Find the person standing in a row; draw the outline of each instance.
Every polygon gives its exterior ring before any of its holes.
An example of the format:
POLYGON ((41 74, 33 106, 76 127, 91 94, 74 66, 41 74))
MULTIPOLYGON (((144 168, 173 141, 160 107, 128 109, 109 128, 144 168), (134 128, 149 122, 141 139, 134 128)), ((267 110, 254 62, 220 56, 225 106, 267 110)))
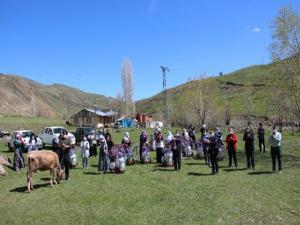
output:
POLYGON ((148 141, 148 136, 146 130, 143 130, 140 136, 140 153, 139 151, 140 155, 140 161, 142 161, 142 156, 143 148, 147 145, 148 141))
POLYGON ((109 152, 112 148, 114 144, 112 140, 112 136, 110 132, 109 131, 108 129, 105 134, 105 139, 107 143, 108 148, 109 152))
POLYGON ((163 152, 164 146, 164 140, 163 135, 160 128, 157 128, 157 130, 154 137, 155 138, 154 142, 155 140, 156 156, 156 162, 158 163, 162 163, 163 152))
POLYGON ((88 142, 86 137, 84 135, 83 139, 80 144, 81 149, 82 165, 83 169, 87 169, 88 167, 88 161, 90 154, 90 150, 89 152, 90 147, 89 142, 88 142))
POLYGON ((262 125, 262 123, 259 123, 259 127, 257 132, 259 143, 259 148, 261 153, 263 151, 265 154, 265 139, 264 134, 265 136, 265 130, 262 125))
POLYGON ((282 137, 281 133, 277 131, 276 127, 273 127, 272 133, 269 138, 269 142, 271 146, 272 167, 272 169, 273 172, 278 172, 280 173, 282 169, 281 158, 281 141, 282 137), (276 170, 276 160, 278 163, 278 170, 276 170))
POLYGON ((244 134, 243 139, 245 143, 245 149, 247 160, 247 169, 253 168, 251 169, 255 170, 255 164, 254 147, 254 134, 251 128, 249 127, 247 127, 244 134))
POLYGON ((102 134, 99 139, 100 143, 99 148, 99 158, 98 171, 101 175, 102 174, 109 171, 109 153, 107 143, 105 138, 102 134))
POLYGON ((68 132, 66 131, 62 131, 59 137, 59 148, 61 152, 61 157, 60 161, 61 165, 61 169, 64 170, 65 175, 65 179, 68 180, 70 179, 69 173, 70 167, 70 160, 69 153, 71 148, 70 144, 68 140, 68 132))
POLYGON ((229 131, 229 133, 226 138, 227 147, 229 159, 229 167, 233 166, 232 165, 232 160, 233 158, 234 162, 236 168, 238 166, 236 154, 237 150, 237 146, 238 138, 236 132, 235 134, 232 128, 230 128, 229 131))
POLYGON ((173 151, 173 159, 174 163, 175 171, 179 171, 181 168, 182 149, 182 138, 180 134, 179 130, 177 130, 174 136, 174 145, 172 149, 173 151))
POLYGON ((92 131, 92 134, 88 135, 88 139, 90 146, 90 157, 97 156, 97 143, 95 131, 92 131))
POLYGON ((22 153, 23 152, 22 149, 24 144, 22 138, 20 134, 18 134, 20 133, 16 134, 16 137, 14 141, 15 150, 14 153, 14 167, 15 171, 19 172, 21 169, 22 171, 25 166, 25 164, 23 160, 22 153))
POLYGON ((218 159, 219 147, 219 140, 217 136, 213 131, 210 132, 209 141, 209 150, 211 165, 212 171, 212 175, 218 175, 219 171, 218 159))

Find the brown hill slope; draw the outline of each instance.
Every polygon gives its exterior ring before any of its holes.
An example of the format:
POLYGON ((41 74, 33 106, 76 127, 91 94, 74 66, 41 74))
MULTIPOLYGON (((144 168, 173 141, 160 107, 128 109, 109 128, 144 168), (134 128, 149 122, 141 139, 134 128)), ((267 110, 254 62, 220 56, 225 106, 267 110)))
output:
POLYGON ((0 74, 0 97, 1 101, 0 106, 0 114, 5 115, 35 116, 53 118, 60 118, 67 119, 68 107, 70 116, 77 111, 84 107, 90 107, 93 105, 104 107, 111 107, 113 100, 113 98, 103 96, 103 95, 92 94, 86 93, 74 88, 58 84, 48 85, 44 85, 20 76, 0 74))

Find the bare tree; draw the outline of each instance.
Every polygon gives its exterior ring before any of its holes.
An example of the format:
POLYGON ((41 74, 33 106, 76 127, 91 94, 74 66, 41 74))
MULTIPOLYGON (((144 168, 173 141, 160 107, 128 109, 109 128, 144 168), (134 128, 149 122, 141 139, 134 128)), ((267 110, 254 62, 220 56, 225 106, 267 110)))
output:
POLYGON ((272 32, 272 41, 270 45, 270 51, 274 62, 280 62, 278 63, 280 70, 280 75, 283 79, 280 80, 284 82, 282 82, 280 88, 282 88, 281 93, 284 93, 288 96, 293 97, 289 100, 292 100, 292 110, 299 119, 300 113, 300 93, 299 89, 300 85, 300 18, 298 14, 291 6, 287 6, 280 9, 279 13, 272 22, 271 26, 272 32))
POLYGON ((214 91, 214 85, 210 83, 210 79, 206 79, 205 75, 195 78, 189 82, 189 86, 186 93, 181 93, 181 100, 177 110, 175 114, 173 114, 173 120, 176 120, 178 125, 185 126, 192 124, 197 127, 199 127, 203 124, 210 122, 213 118, 214 101, 213 97, 214 91))
POLYGON ((125 105, 125 109, 124 113, 127 115, 134 117, 135 115, 135 103, 133 100, 134 91, 133 78, 133 66, 131 60, 127 58, 125 58, 122 63, 121 75, 122 79, 123 96, 123 100, 125 105))
POLYGON ((118 93, 116 96, 115 100, 113 101, 112 106, 113 109, 116 113, 117 118, 121 117, 123 115, 125 106, 123 97, 121 93, 118 93))
POLYGON ((210 85, 209 79, 207 79, 206 75, 202 75, 197 79, 195 80, 190 82, 190 88, 189 99, 187 99, 189 105, 189 109, 186 110, 191 110, 195 116, 197 121, 195 125, 200 126, 210 121, 207 121, 213 118, 212 117, 214 106, 214 102, 213 98, 214 90, 213 85, 210 85))

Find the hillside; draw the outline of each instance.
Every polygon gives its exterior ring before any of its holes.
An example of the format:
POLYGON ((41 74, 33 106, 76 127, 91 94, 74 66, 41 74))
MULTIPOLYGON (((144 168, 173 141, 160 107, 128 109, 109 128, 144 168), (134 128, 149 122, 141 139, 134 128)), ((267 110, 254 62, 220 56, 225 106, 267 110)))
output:
MULTIPOLYGON (((232 117, 246 117, 249 112, 250 107, 252 117, 263 117, 273 115, 269 100, 272 95, 272 86, 278 83, 277 68, 276 64, 267 64, 269 65, 251 66, 222 76, 212 77, 202 80, 194 80, 168 90, 168 96, 170 107, 170 117, 174 117, 176 113, 184 113, 188 111, 187 109, 182 110, 187 104, 194 92, 200 89, 204 86, 208 86, 210 91, 212 91, 212 99, 215 105, 214 111, 224 115, 226 109, 229 109, 232 117)), ((8 75, 0 74, 0 92, 1 100, 0 111, 2 115, 12 115, 33 116, 66 119, 69 105, 69 111, 71 115, 83 107, 89 107, 93 105, 98 105, 104 107, 111 107, 113 102, 113 98, 109 98, 102 95, 90 94, 83 92, 78 89, 58 84, 48 85, 44 85, 25 78, 13 75, 8 75)), ((136 102, 136 111, 146 113, 153 114, 156 119, 162 120, 163 104, 162 92, 157 94, 158 95, 136 102)))
MULTIPOLYGON (((207 85, 212 92, 212 97, 215 104, 215 111, 223 113, 226 107, 230 110, 233 117, 246 117, 251 107, 251 113, 252 117, 261 117, 274 115, 274 112, 270 111, 270 104, 267 104, 272 94, 272 86, 277 83, 278 78, 277 67, 275 64, 267 64, 269 65, 251 66, 222 76, 212 77, 202 80, 196 80, 188 82, 184 84, 168 90, 168 98, 170 106, 170 116, 174 116, 174 112, 182 111, 182 109, 186 104, 193 92, 207 85)), ((141 112, 150 113, 162 118, 163 106, 163 97, 161 92, 153 97, 138 101, 136 105, 136 109, 141 112)))
POLYGON ((5 115, 10 115, 33 116, 52 118, 58 118, 67 119, 68 109, 68 105, 70 115, 76 112, 83 107, 89 107, 93 105, 96 105, 104 107, 111 107, 113 100, 113 98, 106 97, 102 95, 92 94, 86 93, 74 88, 58 84, 48 85, 44 85, 22 77, 14 75, 8 75, 0 74, 0 93, 1 99, 0 110, 0 114, 5 115))

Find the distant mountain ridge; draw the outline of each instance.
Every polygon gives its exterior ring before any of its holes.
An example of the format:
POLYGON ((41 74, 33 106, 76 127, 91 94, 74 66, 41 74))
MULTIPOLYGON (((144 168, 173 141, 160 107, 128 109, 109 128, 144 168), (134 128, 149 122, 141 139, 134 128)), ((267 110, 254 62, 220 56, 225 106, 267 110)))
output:
POLYGON ((114 100, 113 98, 102 95, 86 93, 76 88, 66 86, 62 84, 44 85, 24 77, 13 75, 0 74, 0 95, 1 99, 0 110, 0 115, 34 116, 52 118, 60 118, 67 119, 69 111, 70 116, 84 107, 91 107, 95 105, 103 107, 110 108, 114 100))
MULTIPOLYGON (((204 80, 196 80, 188 82, 173 88, 168 89, 168 95, 171 111, 175 112, 190 109, 182 109, 183 101, 188 101, 190 93, 194 91, 198 84, 204 82, 208 84, 210 88, 214 90, 214 100, 216 103, 216 111, 223 112, 228 105, 230 106, 230 111, 233 117, 245 117, 251 99, 251 114, 255 117, 263 117, 275 114, 269 109, 272 93, 272 85, 278 83, 278 67, 274 64, 250 66, 222 76, 209 77, 204 80), (197 84, 192 86, 190 84, 197 84)), ((62 84, 44 85, 26 78, 14 75, 8 75, 0 74, 0 94, 1 100, 0 111, 0 115, 9 115, 32 116, 67 119, 68 113, 68 107, 70 116, 81 109, 87 107, 89 108, 95 105, 106 108, 112 108, 115 100, 114 98, 101 95, 87 93, 75 88, 66 86, 62 84)), ((155 119, 162 120, 162 113, 164 108, 162 92, 149 98, 136 101, 136 112, 148 113, 154 115, 155 119)))

